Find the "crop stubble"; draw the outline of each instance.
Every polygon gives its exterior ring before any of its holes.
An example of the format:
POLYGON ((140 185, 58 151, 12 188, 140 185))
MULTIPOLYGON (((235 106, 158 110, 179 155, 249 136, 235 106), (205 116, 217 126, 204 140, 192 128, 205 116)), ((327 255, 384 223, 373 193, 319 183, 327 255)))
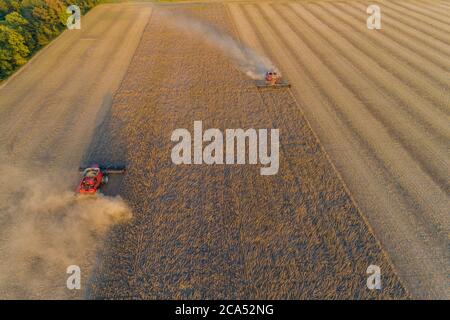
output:
POLYGON ((414 297, 431 298, 448 298, 449 244, 448 240, 449 228, 449 134, 450 79, 448 75, 450 56, 448 41, 449 24, 445 23, 448 13, 438 7, 448 5, 442 1, 421 2, 415 1, 402 1, 376 2, 382 9, 382 30, 370 30, 366 28, 366 8, 371 2, 346 1, 332 2, 320 1, 292 2, 234 3, 229 6, 243 41, 271 56, 293 84, 292 91, 308 119, 379 239, 414 297))
POLYGON ((326 157, 289 90, 259 90, 219 52, 194 36, 187 35, 172 27, 158 14, 159 9, 183 11, 209 22, 235 37, 239 37, 225 6, 220 4, 190 4, 155 7, 122 85, 115 95, 111 112, 101 129, 103 138, 110 148, 106 153, 93 153, 91 157, 102 160, 120 157, 127 162, 129 170, 121 186, 120 193, 129 203, 135 213, 132 223, 114 228, 101 256, 101 262, 90 281, 89 296, 108 298, 394 298, 403 298, 407 295, 380 246, 353 203, 326 157), (259 167, 247 165, 210 165, 174 166, 170 159, 172 131, 177 128, 192 128, 194 120, 202 120, 205 128, 280 128, 280 171, 276 176, 259 176, 259 167), (366 268, 371 264, 377 264, 383 269, 383 291, 371 291, 366 288, 366 268))

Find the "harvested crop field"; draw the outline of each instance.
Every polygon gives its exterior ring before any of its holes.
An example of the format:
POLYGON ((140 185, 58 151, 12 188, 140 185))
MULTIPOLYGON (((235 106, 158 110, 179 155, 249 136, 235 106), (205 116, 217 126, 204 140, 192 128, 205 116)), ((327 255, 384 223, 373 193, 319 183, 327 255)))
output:
POLYGON ((450 298, 448 279, 450 267, 449 247, 450 115, 450 5, 448 1, 223 1, 158 4, 147 2, 99 5, 82 18, 82 30, 66 30, 0 87, 0 175, 9 179, 0 188, 0 298, 362 298, 450 298), (195 119, 203 121, 203 129, 272 128, 280 129, 280 167, 277 175, 260 176, 261 165, 173 165, 171 131, 182 127, 192 132, 195 119), (227 34, 271 59, 293 86, 289 89, 257 89, 227 49, 231 41, 225 37, 218 43, 210 38, 218 33, 227 34), (107 196, 78 202, 72 195, 79 178, 76 167, 95 161, 104 164, 127 164, 127 173, 121 178, 113 178, 104 190, 107 196), (67 265, 81 265, 83 290, 69 292, 66 287, 67 265), (366 268, 373 263, 381 267, 382 291, 366 289, 366 268), (382 30, 369 30, 366 26, 368 4, 380 5, 382 30), (171 19, 170 13, 190 19, 171 19), (204 29, 205 23, 215 27, 204 29))
POLYGON ((82 273, 82 286, 95 261, 95 249, 102 244, 105 229, 126 211, 126 204, 119 199, 103 198, 77 200, 74 196, 75 187, 79 181, 78 166, 90 142, 97 123, 101 122, 111 105, 112 95, 118 88, 138 44, 143 30, 151 14, 151 3, 128 3, 117 5, 105 4, 92 9, 83 19, 81 30, 67 30, 37 54, 11 78, 0 86, 0 174, 2 181, 0 185, 0 299, 36 299, 81 298, 84 294, 78 290, 68 291, 66 284, 67 277, 66 268, 73 264, 80 266, 82 273))
POLYGON ((133 209, 133 222, 113 228, 100 257, 100 262, 91 278, 87 296, 91 298, 187 298, 230 298, 406 298, 408 294, 395 273, 379 243, 352 200, 304 117, 300 106, 289 89, 257 90, 252 80, 239 71, 224 54, 194 34, 184 32, 168 23, 163 11, 180 12, 211 24, 236 38, 241 36, 232 17, 240 7, 217 4, 196 3, 156 6, 120 88, 115 95, 112 107, 99 131, 98 140, 92 143, 89 158, 99 161, 125 161, 129 169, 120 187, 120 193, 133 209), (258 165, 174 165, 170 157, 173 144, 170 139, 173 129, 186 128, 192 132, 194 120, 203 120, 203 128, 276 128, 280 129, 280 167, 277 175, 261 177, 258 165), (366 288, 366 269, 373 263, 382 268, 383 289, 371 291, 366 288))
POLYGON ((309 1, 305 2, 229 4, 229 7, 243 41, 271 56, 293 84, 292 91, 310 124, 341 174, 350 191, 392 260, 412 296, 424 298, 450 298, 448 282, 450 263, 449 249, 450 219, 449 213, 450 201, 450 125, 450 31, 448 1, 309 1), (366 27, 367 7, 371 4, 378 4, 381 10, 381 30, 370 30, 366 27))

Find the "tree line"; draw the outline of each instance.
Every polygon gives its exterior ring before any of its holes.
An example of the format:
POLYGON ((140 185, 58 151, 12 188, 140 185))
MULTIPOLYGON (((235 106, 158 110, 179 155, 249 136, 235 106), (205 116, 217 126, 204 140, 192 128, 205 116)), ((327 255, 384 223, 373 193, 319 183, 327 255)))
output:
POLYGON ((82 15, 99 3, 105 1, 99 0, 0 0, 0 80, 4 79, 14 72, 17 68, 26 63, 34 53, 47 44, 65 29, 67 18, 71 15, 65 11, 69 5, 76 5, 80 7, 82 15))

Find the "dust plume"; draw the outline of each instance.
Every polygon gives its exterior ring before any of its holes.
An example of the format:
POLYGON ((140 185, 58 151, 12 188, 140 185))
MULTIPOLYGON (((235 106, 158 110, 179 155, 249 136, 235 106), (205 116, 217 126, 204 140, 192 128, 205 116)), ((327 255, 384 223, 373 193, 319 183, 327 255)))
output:
POLYGON ((260 54, 251 48, 240 43, 229 35, 221 31, 215 27, 206 23, 184 14, 164 11, 160 13, 164 16, 168 18, 173 26, 175 26, 182 32, 193 34, 200 37, 218 49, 224 54, 229 57, 240 70, 253 79, 258 80, 264 79, 266 71, 272 70, 279 73, 279 71, 268 58, 260 54))
POLYGON ((131 218, 131 212, 121 197, 79 197, 66 185, 71 179, 63 173, 57 172, 35 175, 23 169, 2 164, 0 171, 1 182, 0 189, 0 299, 19 298, 29 299, 42 298, 54 299, 69 298, 82 298, 83 290, 67 290, 66 281, 69 276, 65 271, 69 265, 78 265, 81 269, 81 284, 83 289, 95 260, 95 253, 102 241, 106 232, 115 224, 123 222, 131 218))

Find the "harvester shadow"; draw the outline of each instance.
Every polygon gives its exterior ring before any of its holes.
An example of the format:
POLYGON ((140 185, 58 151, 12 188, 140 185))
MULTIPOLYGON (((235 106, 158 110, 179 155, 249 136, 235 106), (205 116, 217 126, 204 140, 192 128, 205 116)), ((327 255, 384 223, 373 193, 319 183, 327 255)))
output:
MULTIPOLYGON (((113 96, 111 92, 107 92, 103 98, 102 104, 96 115, 95 128, 92 137, 91 143, 86 147, 85 152, 81 159, 80 167, 86 167, 94 163, 98 164, 102 167, 126 166, 127 162, 125 145, 121 141, 119 137, 120 130, 118 122, 113 120, 112 110, 113 100, 113 96)), ((111 196, 119 195, 123 178, 123 174, 109 174, 108 183, 102 187, 101 192, 106 195, 111 196)))
MULTIPOLYGON (((122 136, 122 121, 115 116, 113 105, 114 105, 114 96, 111 92, 107 92, 103 97, 102 105, 96 115, 95 127, 90 144, 86 147, 85 152, 80 161, 80 167, 88 166, 94 163, 98 163, 100 167, 119 167, 123 166, 127 169, 128 161, 126 143, 122 136)), ((108 244, 111 238, 111 234, 120 233, 124 225, 119 224, 112 227, 104 236, 103 240, 106 243, 100 247, 95 256, 95 261, 93 262, 92 271, 86 279, 86 284, 84 294, 84 299, 101 299, 95 293, 96 286, 102 286, 102 262, 105 256, 110 256, 114 254, 108 244)), ((108 174, 108 183, 101 188, 101 193, 105 195, 114 197, 119 195, 123 195, 123 188, 126 171, 125 174, 108 174)))

